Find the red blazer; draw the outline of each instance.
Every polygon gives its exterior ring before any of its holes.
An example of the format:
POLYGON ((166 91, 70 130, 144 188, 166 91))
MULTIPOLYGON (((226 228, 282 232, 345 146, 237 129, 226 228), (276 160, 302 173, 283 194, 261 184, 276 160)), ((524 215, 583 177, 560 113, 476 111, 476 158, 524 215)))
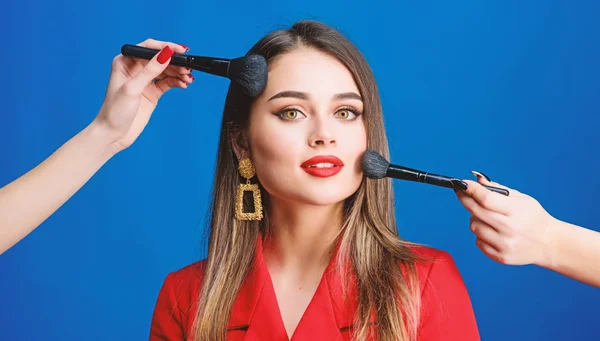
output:
MULTIPOLYGON (((418 254, 433 259, 433 262, 419 262, 417 267, 421 291, 422 302, 421 319, 418 331, 418 341, 464 341, 481 340, 468 293, 457 268, 450 255, 446 252, 424 247, 417 247, 413 250, 418 254)), ((254 260, 254 267, 245 280, 236 298, 228 323, 227 340, 236 341, 263 341, 268 340, 289 341, 279 310, 273 286, 263 258, 261 238, 258 238, 254 260)), ((205 259, 168 275, 159 293, 152 320, 150 336, 151 341, 165 340, 176 341, 193 340, 190 334, 196 307, 196 301, 200 291, 205 259)), ((292 336, 292 341, 350 340, 353 315, 352 311, 357 307, 355 288, 351 285, 349 302, 351 309, 345 308, 342 298, 340 277, 334 269, 335 252, 313 297, 292 336)))

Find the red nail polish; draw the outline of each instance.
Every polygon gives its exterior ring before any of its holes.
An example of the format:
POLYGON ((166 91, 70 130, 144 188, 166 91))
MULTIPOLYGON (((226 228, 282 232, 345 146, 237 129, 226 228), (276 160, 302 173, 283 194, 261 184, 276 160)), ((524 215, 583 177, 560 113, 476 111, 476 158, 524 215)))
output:
POLYGON ((190 78, 193 80, 191 81, 195 81, 195 77, 192 75, 190 75, 190 78))
POLYGON ((169 46, 165 46, 161 52, 159 54, 157 58, 157 60, 160 64, 164 64, 174 53, 174 52, 169 46))
POLYGON ((189 47, 183 44, 177 44, 179 45, 186 49, 187 52, 189 49, 189 47))

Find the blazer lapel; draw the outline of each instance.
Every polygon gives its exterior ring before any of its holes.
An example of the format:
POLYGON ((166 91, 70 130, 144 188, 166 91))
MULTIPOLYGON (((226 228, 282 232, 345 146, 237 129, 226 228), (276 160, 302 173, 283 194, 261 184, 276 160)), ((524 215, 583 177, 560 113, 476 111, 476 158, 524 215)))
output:
MULTIPOLYGON (((345 287, 342 281, 343 276, 342 273, 351 273, 352 268, 349 261, 340 267, 332 266, 327 271, 325 276, 335 318, 337 328, 342 331, 352 326, 354 313, 358 307, 357 303, 356 288, 356 284, 354 276, 351 276, 347 279, 345 287), (344 298, 344 288, 347 287, 347 296, 344 298)), ((339 250, 339 241, 338 244, 332 257, 337 257, 339 250)))
MULTIPOLYGON (((350 328, 354 326, 354 317, 358 309, 358 289, 355 276, 350 258, 343 265, 337 268, 332 264, 325 275, 327 286, 331 300, 337 328, 342 332, 351 332, 350 328), (347 274, 348 278, 343 283, 343 274, 347 274), (347 288, 346 297, 344 297, 344 288, 347 288)), ((376 323, 376 315, 374 309, 370 315, 370 323, 376 323)), ((334 257, 338 254, 341 241, 338 241, 334 257)))
POLYGON ((341 335, 337 322, 327 281, 323 278, 319 284, 309 304, 293 334, 291 341, 320 340, 337 340, 341 335))
POLYGON ((257 263, 258 255, 257 257, 258 248, 257 248, 253 257, 253 264, 252 268, 247 275, 237 295, 235 302, 234 302, 228 323, 228 330, 233 329, 237 330, 242 329, 247 329, 251 319, 253 312, 256 307, 263 286, 266 279, 266 274, 263 269, 257 263))
POLYGON ((269 279, 268 271, 264 262, 262 251, 262 238, 260 234, 256 241, 255 250, 253 260, 253 267, 248 274, 241 287, 234 303, 228 324, 228 331, 231 335, 245 329, 244 340, 248 341, 253 340, 283 340, 288 341, 287 334, 283 325, 272 283, 269 279))
MULTIPOLYGON (((241 287, 234 303, 228 324, 228 336, 238 335, 245 330, 245 335, 238 340, 250 341, 261 340, 289 341, 280 312, 274 288, 264 261, 262 247, 262 235, 257 238, 252 268, 241 287)), ((352 269, 350 261, 338 269, 336 265, 337 257, 341 242, 341 237, 337 242, 330 260, 316 291, 293 334, 291 341, 317 340, 337 340, 342 338, 342 332, 347 331, 353 326, 353 318, 358 306, 356 281, 353 275, 348 280, 348 296, 344 298, 341 271, 348 271, 352 269)), ((375 321, 373 314, 371 320, 375 321)))
POLYGON ((337 340, 342 338, 340 327, 346 325, 348 320, 347 311, 336 306, 343 304, 341 278, 336 268, 338 251, 340 247, 341 237, 336 243, 333 253, 315 293, 301 319, 292 337, 292 341, 317 340, 337 340))

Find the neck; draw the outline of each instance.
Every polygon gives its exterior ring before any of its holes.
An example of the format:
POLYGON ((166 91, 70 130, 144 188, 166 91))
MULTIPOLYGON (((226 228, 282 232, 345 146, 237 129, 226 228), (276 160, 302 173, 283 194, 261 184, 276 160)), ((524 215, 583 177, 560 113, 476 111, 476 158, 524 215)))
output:
POLYGON ((319 206, 285 202, 272 197, 269 209, 270 233, 264 247, 264 258, 268 267, 274 270, 301 272, 308 272, 322 270, 326 267, 330 259, 331 246, 335 241, 341 229, 343 202, 327 206, 319 206))

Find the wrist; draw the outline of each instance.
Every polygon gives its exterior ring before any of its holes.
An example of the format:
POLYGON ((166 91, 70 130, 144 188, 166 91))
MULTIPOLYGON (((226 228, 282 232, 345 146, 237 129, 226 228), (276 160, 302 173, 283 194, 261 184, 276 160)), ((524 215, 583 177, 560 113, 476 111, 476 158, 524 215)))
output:
POLYGON ((87 131, 87 135, 91 142, 97 146, 101 150, 103 155, 107 155, 109 158, 113 156, 118 153, 121 149, 116 142, 120 136, 120 134, 113 131, 105 124, 98 120, 94 120, 84 129, 87 131))
POLYGON ((551 217, 547 225, 546 230, 546 238, 544 238, 545 241, 542 247, 543 252, 542 257, 538 265, 552 270, 555 270, 559 265, 558 263, 560 259, 560 242, 562 239, 562 234, 565 227, 563 222, 553 217, 551 217))

